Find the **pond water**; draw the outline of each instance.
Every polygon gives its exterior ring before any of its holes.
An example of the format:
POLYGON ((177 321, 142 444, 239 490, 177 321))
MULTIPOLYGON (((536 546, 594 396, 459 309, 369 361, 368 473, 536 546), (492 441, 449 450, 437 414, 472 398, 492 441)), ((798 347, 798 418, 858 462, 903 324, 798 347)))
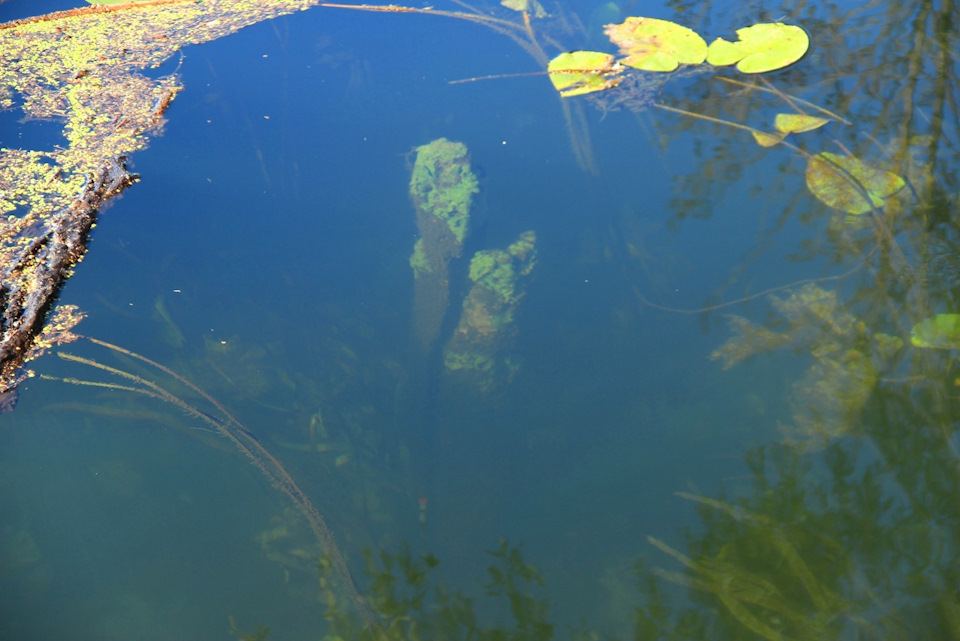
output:
MULTIPOLYGON (((272 639, 347 638, 351 616, 377 621, 354 638, 951 638, 960 633, 956 351, 960 339, 946 316, 928 341, 915 326, 926 318, 958 312, 957 36, 949 5, 901 3, 603 3, 574 0, 531 22, 549 56, 584 46, 614 52, 597 25, 640 13, 688 25, 710 41, 756 22, 783 20, 809 32, 812 50, 788 69, 752 77, 728 68, 681 72, 618 105, 627 89, 561 100, 530 53, 484 24, 443 17, 316 8, 257 24, 228 37, 186 49, 157 73, 179 72, 184 89, 169 108, 164 132, 130 160, 141 180, 102 212, 87 254, 59 299, 88 313, 77 331, 151 358, 201 388, 238 419, 301 487, 329 527, 366 606, 317 564, 324 553, 301 511, 215 428, 225 418, 193 389, 137 359, 84 340, 59 349, 156 383, 197 411, 119 388, 132 380, 52 353, 30 365, 39 374, 21 386, 18 407, 0 418, 0 639, 231 639, 268 627, 272 639), (462 254, 449 260, 444 308, 425 306, 409 261, 421 232, 409 190, 418 148, 440 138, 464 143, 478 184, 462 254), (807 185, 808 158, 825 150, 901 176, 907 186, 856 217, 829 206, 807 185), (535 231, 536 260, 496 319, 471 306, 470 255, 509 248, 527 230, 535 231), (413 604, 391 600, 381 558, 437 559, 413 604), (770 132, 777 112, 824 114, 836 115, 825 127, 790 137, 794 146, 759 147, 744 126, 770 132), (451 354, 474 348, 491 370, 457 367, 451 354), (380 574, 366 572, 365 551, 372 553, 380 574), (458 610, 453 591, 474 601, 458 610), (76 385, 64 377, 114 385, 76 385)), ((50 122, 20 122, 3 116, 3 147, 57 144, 58 127, 50 122)), ((3 20, 67 8, 69 2, 10 1, 0 5, 3 20)), ((493 5, 482 10, 516 22, 521 14, 493 5)), ((401 565, 388 565, 400 594, 405 580, 401 565)))

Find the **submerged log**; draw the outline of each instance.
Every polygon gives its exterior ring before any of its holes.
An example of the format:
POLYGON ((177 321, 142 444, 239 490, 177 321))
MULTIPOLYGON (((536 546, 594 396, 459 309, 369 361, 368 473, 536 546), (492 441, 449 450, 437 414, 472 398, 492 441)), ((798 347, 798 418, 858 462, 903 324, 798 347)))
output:
POLYGON ((23 369, 24 362, 33 355, 33 347, 43 328, 45 319, 73 268, 82 258, 86 250, 88 236, 99 210, 107 200, 135 182, 138 177, 127 170, 125 157, 121 156, 105 162, 96 173, 89 176, 80 197, 65 209, 52 215, 43 223, 46 231, 28 242, 14 260, 7 260, 0 268, 0 328, 0 393, 11 391, 24 377, 23 369))

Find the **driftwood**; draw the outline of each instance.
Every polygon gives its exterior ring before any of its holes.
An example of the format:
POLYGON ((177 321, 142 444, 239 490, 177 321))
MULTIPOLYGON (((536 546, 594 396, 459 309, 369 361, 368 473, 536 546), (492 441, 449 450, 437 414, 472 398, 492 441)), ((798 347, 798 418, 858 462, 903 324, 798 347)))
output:
POLYGON ((23 367, 26 360, 35 354, 34 346, 44 327, 44 321, 72 269, 82 258, 85 252, 89 233, 104 202, 135 182, 138 177, 126 171, 126 157, 122 156, 105 162, 96 173, 90 175, 79 198, 65 209, 51 216, 43 223, 45 230, 26 245, 16 259, 0 266, 0 301, 2 333, 0 340, 0 393, 11 391, 24 377, 23 367))

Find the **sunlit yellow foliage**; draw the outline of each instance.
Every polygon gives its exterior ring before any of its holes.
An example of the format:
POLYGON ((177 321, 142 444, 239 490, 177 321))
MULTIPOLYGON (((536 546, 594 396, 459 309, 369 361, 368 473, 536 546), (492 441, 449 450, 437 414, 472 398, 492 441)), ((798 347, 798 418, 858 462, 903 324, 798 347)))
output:
POLYGON ((707 46, 702 37, 686 27, 669 21, 643 17, 628 17, 621 24, 606 25, 604 32, 626 58, 620 61, 624 65, 647 71, 668 72, 675 70, 680 64, 701 64, 707 56, 707 46))
POLYGON ((141 75, 140 70, 158 66, 186 45, 219 38, 255 22, 305 8, 315 3, 302 0, 208 0, 154 3, 111 10, 93 7, 0 26, 0 106, 21 108, 26 119, 56 119, 62 121, 65 144, 55 149, 29 151, 2 149, 5 182, 14 184, 21 198, 6 200, 0 205, 7 213, 22 204, 33 207, 40 201, 60 207, 64 202, 48 202, 53 193, 64 199, 76 197, 85 172, 95 171, 108 159, 140 149, 147 143, 146 134, 159 124, 161 114, 180 88, 173 74, 154 79, 141 75))
POLYGON ((623 70, 622 66, 614 62, 614 56, 606 53, 589 51, 562 52, 548 63, 548 71, 550 80, 563 97, 570 97, 607 89, 616 86, 620 81, 617 77, 623 70))

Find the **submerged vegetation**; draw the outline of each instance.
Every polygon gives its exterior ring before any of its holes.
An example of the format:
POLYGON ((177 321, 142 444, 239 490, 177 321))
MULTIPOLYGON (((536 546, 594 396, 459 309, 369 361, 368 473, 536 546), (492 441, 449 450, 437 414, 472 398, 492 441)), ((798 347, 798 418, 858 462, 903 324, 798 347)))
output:
MULTIPOLYGON (((682 544, 636 533, 637 547, 656 560, 637 563, 633 639, 710 639, 953 638, 960 636, 958 461, 956 449, 960 307, 956 289, 960 237, 955 106, 955 31, 893 38, 897 25, 928 24, 891 11, 887 41, 919 42, 924 62, 910 57, 906 86, 882 100, 883 122, 872 132, 843 94, 820 101, 831 109, 807 102, 796 66, 770 81, 718 76, 723 91, 658 105, 668 128, 722 141, 675 190, 676 224, 695 212, 706 218, 727 170, 767 161, 783 149, 784 183, 758 186, 776 193, 777 233, 791 217, 822 222, 822 237, 806 243, 792 259, 821 265, 809 278, 688 310, 656 304, 633 272, 638 253, 623 232, 623 270, 644 308, 705 315, 750 301, 728 320, 732 335, 709 355, 724 369, 747 368, 777 351, 799 353, 804 372, 790 385, 786 416, 769 419, 779 436, 745 453, 749 474, 710 495, 686 492, 676 498, 695 505, 700 525, 685 532, 682 544), (937 97, 922 119, 915 113, 917 97, 937 97), (746 145, 727 142, 740 131, 746 145)), ((65 149, 3 150, 0 181, 7 193, 3 253, 6 357, 1 382, 9 388, 23 378, 22 363, 59 344, 75 342, 79 310, 64 306, 41 323, 68 271, 79 260, 97 208, 136 179, 125 169, 124 156, 142 148, 181 88, 175 73, 152 79, 137 71, 162 63, 187 43, 213 39, 257 20, 306 7, 309 2, 218 2, 208 0, 81 11, 3 26, 0 32, 5 107, 19 106, 29 118, 57 117, 64 123, 65 149)), ((218 434, 289 498, 298 511, 256 541, 280 563, 319 565, 316 592, 326 609, 328 639, 550 639, 561 635, 549 621, 542 575, 505 541, 494 551, 486 591, 501 601, 509 615, 491 623, 467 593, 436 578, 439 559, 387 546, 366 555, 365 585, 355 586, 347 560, 324 516, 268 443, 310 456, 341 473, 364 457, 361 420, 335 431, 345 415, 320 404, 317 392, 295 414, 299 433, 265 443, 220 401, 174 369, 103 341, 89 339, 122 362, 119 366, 60 350, 61 359, 108 377, 63 376, 61 382, 164 401, 218 434), (288 554, 277 549, 299 518, 320 545, 288 554)), ((669 74, 681 65, 737 65, 740 73, 762 73, 796 62, 807 48, 794 27, 767 22, 737 31, 740 40, 709 45, 691 30, 633 16, 607 30, 625 58, 599 52, 566 52, 544 64, 567 110, 577 95, 629 93, 648 70, 669 74), (768 38, 785 42, 776 67, 762 53, 768 38), (649 43, 662 37, 682 45, 649 51, 649 43)), ((435 344, 450 302, 450 262, 462 254, 477 182, 464 144, 439 139, 418 149, 409 186, 421 233, 409 262, 416 278, 414 309, 422 352, 435 344)), ((480 388, 509 379, 517 364, 502 349, 516 335, 515 312, 536 261, 538 235, 528 230, 504 249, 480 249, 464 268, 468 282, 455 331, 441 354, 445 373, 476 375, 480 388)), ((549 18, 540 4, 511 2, 517 22, 476 13, 363 5, 354 9, 429 14, 472 20, 518 39, 536 59, 545 55, 530 20, 549 18)), ((254 397, 267 386, 262 371, 246 372, 236 362, 259 356, 208 342, 203 358, 229 384, 254 397)), ((337 345, 344 372, 361 360, 345 345, 337 345)), ((37 556, 26 535, 17 532, 23 557, 37 556)), ((950 19, 920 6, 921 16, 938 25, 950 19)), ((171 314, 158 298, 159 321, 173 326, 171 314)), ((332 397, 335 380, 312 381, 332 397)), ((169 333, 171 344, 184 344, 180 331, 169 333)), ((568 636, 599 637, 603 632, 570 632, 568 636)), ((841 69, 824 76, 843 81, 841 69)), ((265 628, 247 638, 267 638, 265 628)))
MULTIPOLYGON (((72 377, 60 379, 48 376, 47 378, 75 385, 134 393, 166 402, 205 424, 225 439, 251 462, 275 488, 286 494, 300 512, 308 524, 332 570, 338 577, 338 584, 345 592, 350 602, 363 619, 365 626, 374 629, 374 638, 382 638, 382 632, 378 630, 379 622, 358 591, 333 533, 310 498, 290 475, 282 464, 261 442, 253 433, 216 399, 187 379, 168 368, 145 357, 115 345, 93 338, 86 338, 89 342, 144 364, 156 371, 169 377, 207 403, 216 414, 209 413, 198 408, 154 381, 137 374, 63 351, 58 352, 59 357, 109 374, 120 382, 87 380, 72 377)), ((70 343, 81 339, 68 328, 63 330, 56 338, 57 343, 70 343)))
POLYGON ((487 552, 495 561, 489 566, 484 591, 495 609, 510 612, 503 624, 487 623, 474 605, 475 599, 467 596, 458 587, 448 585, 435 577, 440 560, 429 554, 414 555, 408 548, 393 552, 382 550, 375 555, 369 551, 365 553, 365 578, 370 587, 370 601, 385 630, 384 637, 373 637, 352 612, 344 609, 333 586, 337 579, 327 558, 321 559, 318 567, 321 600, 326 608, 325 617, 329 623, 327 638, 360 641, 382 638, 392 641, 424 641, 433 639, 493 641, 502 640, 525 641, 547 641, 554 638, 554 626, 547 621, 549 605, 541 595, 544 579, 537 569, 524 560, 521 547, 511 546, 502 538, 497 548, 487 552))

